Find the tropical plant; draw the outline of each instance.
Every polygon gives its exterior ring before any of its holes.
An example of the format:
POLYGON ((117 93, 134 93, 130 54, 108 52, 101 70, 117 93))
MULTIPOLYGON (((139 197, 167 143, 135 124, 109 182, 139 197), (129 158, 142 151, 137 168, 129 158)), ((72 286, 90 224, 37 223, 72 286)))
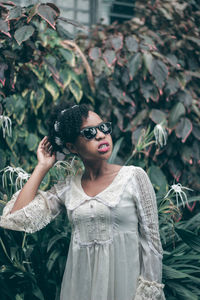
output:
MULTIPOLYGON (((159 211, 160 231, 164 252, 163 276, 167 300, 182 299, 199 299, 199 245, 199 216, 197 204, 193 212, 194 205, 199 199, 199 170, 198 165, 200 160, 199 143, 200 138, 199 73, 199 5, 197 0, 185 1, 144 1, 137 1, 135 6, 136 18, 119 26, 115 24, 108 26, 102 25, 94 26, 90 36, 81 33, 76 42, 69 40, 70 36, 58 23, 59 9, 53 4, 38 4, 23 9, 11 2, 0 3, 0 45, 2 54, 0 58, 0 125, 2 129, 0 151, 0 170, 8 171, 4 177, 6 185, 0 188, 1 209, 15 187, 14 179, 18 178, 18 173, 12 173, 13 182, 9 182, 11 171, 20 166, 29 174, 36 163, 35 151, 40 137, 46 134, 46 118, 52 106, 65 98, 88 102, 95 101, 96 110, 113 122, 113 137, 116 144, 110 162, 116 162, 139 165, 147 170, 156 191, 159 211), (188 193, 188 207, 192 212, 192 217, 181 207, 181 198, 176 209, 176 193, 169 192, 172 186, 181 182, 184 187, 189 187, 194 190, 192 198, 188 193), (95 83, 95 91, 90 67, 87 60, 92 67, 95 83), (184 217, 181 220, 181 210, 184 217)), ((32 235, 0 229, 0 280, 1 296, 3 300, 58 299, 60 285, 68 249, 70 234, 70 229, 62 214, 54 222, 41 231, 32 235)), ((52 178, 57 179, 65 173, 61 166, 62 173, 52 168, 52 178)), ((49 174, 43 184, 43 189, 49 185, 49 174)))
POLYGON ((200 113, 199 96, 200 92, 199 83, 200 53, 199 49, 200 41, 199 37, 200 33, 199 15, 200 7, 198 1, 171 1, 167 0, 161 1, 146 1, 135 1, 135 16, 132 20, 119 25, 115 23, 109 26, 100 24, 93 27, 90 36, 82 34, 77 38, 77 42, 83 50, 91 64, 95 79, 96 87, 96 109, 108 119, 112 120, 114 127, 113 135, 115 140, 124 136, 121 152, 119 154, 123 161, 130 157, 130 153, 134 150, 142 131, 150 125, 152 130, 157 125, 157 137, 165 138, 168 132, 168 143, 159 149, 153 144, 146 148, 145 155, 148 159, 150 164, 153 163, 159 166, 170 182, 179 181, 195 190, 200 192, 200 175, 198 166, 200 161, 200 128, 199 123, 200 113))
MULTIPOLYGON (((44 4, 40 3, 27 7, 21 7, 9 1, 0 3, 0 46, 1 50, 0 63, 0 170, 8 166, 17 167, 22 167, 28 174, 33 168, 36 163, 36 150, 40 139, 47 134, 47 121, 49 113, 53 105, 64 100, 73 100, 78 103, 83 99, 87 102, 91 102, 91 97, 89 96, 90 86, 93 90, 90 68, 83 54, 77 45, 70 40, 71 36, 57 21, 61 19, 59 9, 52 3, 48 3, 44 4), (60 45, 62 41, 65 41, 64 46, 60 45), (83 94, 82 86, 84 82, 84 92, 83 94)), ((47 176, 45 186, 49 184, 49 176, 47 176)))

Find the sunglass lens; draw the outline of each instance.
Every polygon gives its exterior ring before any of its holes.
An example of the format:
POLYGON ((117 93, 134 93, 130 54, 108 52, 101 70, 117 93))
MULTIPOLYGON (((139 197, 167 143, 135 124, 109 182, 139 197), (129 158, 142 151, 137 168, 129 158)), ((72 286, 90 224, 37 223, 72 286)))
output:
POLYGON ((110 134, 112 130, 111 123, 107 122, 108 123, 104 123, 100 125, 100 129, 103 133, 108 134, 110 134))
POLYGON ((96 128, 86 128, 88 129, 84 129, 83 134, 84 132, 84 135, 88 140, 93 139, 96 135, 97 131, 96 128))

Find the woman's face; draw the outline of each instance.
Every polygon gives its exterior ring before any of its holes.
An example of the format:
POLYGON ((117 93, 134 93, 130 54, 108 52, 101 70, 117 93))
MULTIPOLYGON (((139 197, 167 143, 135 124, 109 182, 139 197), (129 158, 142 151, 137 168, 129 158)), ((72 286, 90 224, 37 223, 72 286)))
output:
MULTIPOLYGON (((76 141, 73 145, 73 149, 71 148, 70 150, 78 154, 80 158, 84 161, 101 160, 107 160, 110 156, 112 152, 112 147, 113 147, 111 135, 109 134, 105 134, 102 132, 97 128, 97 134, 94 139, 88 140, 84 137, 85 136, 79 135, 76 141)), ((89 111, 87 119, 83 119, 83 124, 82 122, 81 130, 87 127, 97 126, 98 125, 103 122, 99 115, 94 112, 90 111, 89 111)))

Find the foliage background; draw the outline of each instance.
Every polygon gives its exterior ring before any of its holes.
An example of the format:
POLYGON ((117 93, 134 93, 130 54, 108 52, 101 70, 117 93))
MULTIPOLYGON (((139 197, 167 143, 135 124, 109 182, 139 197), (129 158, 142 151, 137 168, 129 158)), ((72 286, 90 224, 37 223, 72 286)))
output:
MULTIPOLYGON (((12 4, 8 5, 1 4, 0 35, 0 95, 1 115, 11 117, 13 133, 4 137, 1 130, 0 161, 0 169, 10 166, 21 167, 30 173, 36 164, 35 154, 39 140, 46 134, 46 120, 52 106, 64 99, 73 99, 77 102, 85 102, 90 104, 107 119, 113 122, 115 149, 112 159, 118 162, 139 165, 146 169, 156 190, 159 210, 160 232, 164 250, 163 280, 165 284, 166 299, 199 299, 200 245, 199 231, 200 225, 199 201, 200 124, 199 79, 200 75, 199 47, 200 43, 199 32, 199 22, 200 8, 197 1, 164 1, 137 1, 135 7, 136 16, 132 20, 121 25, 113 24, 109 26, 97 25, 91 29, 90 35, 82 34, 76 37, 76 44, 58 22, 60 13, 58 8, 52 4, 39 4, 25 8, 21 8, 12 4), (178 182, 194 190, 188 197, 190 202, 184 210, 179 204, 183 216, 181 220, 180 212, 174 206, 174 196, 164 199, 170 185, 178 182), (152 131, 156 124, 161 124, 168 132, 167 146, 162 147, 156 146, 152 139, 152 131), (90 65, 93 71, 94 81, 91 72, 90 65)), ((58 299, 61 280, 65 264, 70 236, 70 227, 62 214, 58 219, 37 234, 30 235, 1 229, 0 274, 0 285, 3 299, 58 299)), ((41 187, 45 189, 65 173, 53 168, 44 181, 41 187)), ((9 199, 15 188, 7 176, 8 187, 1 187, 0 194, 2 200, 9 199)))

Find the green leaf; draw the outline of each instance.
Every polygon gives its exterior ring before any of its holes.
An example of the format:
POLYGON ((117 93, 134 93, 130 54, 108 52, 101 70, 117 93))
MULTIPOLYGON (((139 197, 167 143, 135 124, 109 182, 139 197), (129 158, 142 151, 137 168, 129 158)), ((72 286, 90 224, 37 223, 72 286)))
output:
POLYGON ((38 136, 34 135, 36 134, 31 133, 26 137, 25 142, 27 146, 30 151, 34 151, 36 150, 38 146, 39 140, 38 136))
POLYGON ((11 8, 9 12, 7 20, 11 20, 20 18, 22 15, 22 8, 20 6, 16 6, 12 8, 11 8))
POLYGON ((125 39, 125 43, 127 48, 129 52, 137 52, 138 50, 138 43, 136 39, 132 36, 127 36, 125 39))
POLYGON ((60 253, 59 248, 58 250, 57 248, 53 250, 48 259, 47 264, 47 268, 50 273, 56 261, 60 255, 60 253))
POLYGON ((18 136, 22 138, 24 138, 28 136, 28 132, 26 128, 22 127, 18 127, 20 128, 17 128, 18 132, 18 136))
POLYGON ((65 60, 73 67, 75 66, 75 56, 73 52, 71 50, 67 49, 60 48, 59 51, 65 60))
POLYGON ((108 67, 112 67, 110 66, 114 65, 114 64, 116 60, 116 56, 115 51, 111 50, 107 50, 103 53, 103 57, 108 67))
POLYGON ((196 235, 196 234, 188 230, 183 229, 175 227, 175 229, 176 231, 183 241, 184 242, 190 247, 196 251, 200 253, 200 235, 196 235))
POLYGON ((38 7, 37 13, 40 17, 44 19, 53 29, 57 29, 55 27, 55 20, 58 15, 56 11, 48 5, 42 4, 38 7))
POLYGON ((51 95, 53 99, 54 103, 58 98, 60 94, 59 91, 59 90, 54 80, 50 79, 46 82, 45 83, 45 87, 51 95))
POLYGON ((47 252, 49 252, 54 245, 61 239, 65 239, 67 238, 66 233, 67 232, 64 232, 54 235, 48 243, 47 252))
POLYGON ((37 120, 38 126, 37 127, 40 134, 44 136, 47 136, 48 134, 47 130, 45 129, 43 120, 39 120, 41 119, 37 120))
POLYGON ((2 170, 6 165, 6 159, 7 161, 5 153, 1 148, 0 151, 0 170, 2 170))
POLYGON ((141 54, 140 53, 136 53, 136 54, 132 56, 129 62, 129 72, 132 80, 134 78, 140 68, 141 68, 142 64, 141 54))
POLYGON ((118 35, 111 38, 111 43, 115 51, 118 51, 122 48, 123 44, 123 36, 122 34, 118 34, 118 35))
POLYGON ((43 179, 41 184, 40 187, 41 190, 46 190, 48 187, 50 183, 50 175, 48 172, 43 179))
POLYGON ((38 88, 37 90, 33 90, 30 95, 30 99, 32 106, 33 109, 35 113, 36 115, 39 108, 43 103, 45 99, 45 93, 43 88, 38 88))
POLYGON ((28 15, 27 22, 28 24, 31 20, 37 13, 38 6, 41 4, 38 3, 36 4, 32 7, 31 8, 28 15))
POLYGON ((158 102, 159 98, 159 93, 157 87, 151 83, 147 81, 142 81, 141 84, 141 92, 148 103, 151 98, 154 102, 158 102))
POLYGON ((59 75, 60 75, 59 81, 62 86, 63 89, 65 90, 65 89, 69 84, 71 80, 71 74, 68 69, 63 69, 65 70, 61 70, 59 75))
POLYGON ((186 111, 184 105, 180 102, 179 102, 175 104, 172 109, 169 116, 169 125, 171 128, 175 126, 178 122, 180 118, 184 115, 186 111))
POLYGON ((16 95, 13 96, 15 96, 14 113, 13 115, 18 124, 21 125, 24 120, 26 112, 25 107, 26 103, 24 99, 20 96, 16 95))
POLYGON ((183 91, 178 92, 177 97, 176 97, 178 101, 182 102, 186 107, 191 106, 192 104, 193 99, 192 96, 188 91, 185 90, 183 91))
POLYGON ((143 56, 144 63, 148 71, 151 73, 153 58, 152 54, 150 52, 144 51, 143 56))
POLYGON ((38 78, 40 81, 43 81, 44 77, 44 71, 40 68, 39 67, 32 64, 33 63, 29 63, 27 64, 26 64, 38 78))
POLYGON ((194 126, 193 124, 193 128, 192 133, 196 139, 198 139, 200 142, 200 125, 195 124, 194 126))
POLYGON ((176 135, 177 137, 182 139, 182 143, 184 143, 192 131, 192 125, 191 121, 187 118, 181 118, 178 124, 175 129, 176 135))
POLYGON ((184 162, 190 163, 192 161, 193 155, 191 147, 188 147, 187 145, 183 145, 185 146, 182 146, 180 152, 181 152, 181 156, 184 162))
POLYGON ((40 300, 45 300, 41 290, 40 290, 38 286, 35 285, 34 290, 32 292, 34 296, 40 300))
POLYGON ((101 54, 101 48, 97 47, 92 47, 94 48, 90 48, 89 53, 89 55, 90 59, 95 61, 100 58, 101 54))
POLYGON ((10 97, 5 98, 5 106, 7 115, 10 116, 13 114, 15 106, 15 101, 13 97, 14 96, 10 96, 10 97))
POLYGON ((10 27, 9 22, 7 22, 1 19, 0 22, 0 32, 1 32, 9 36, 10 37, 11 37, 9 31, 10 31, 10 27))
POLYGON ((122 136, 120 139, 118 139, 114 145, 112 153, 109 159, 109 163, 112 164, 116 162, 117 155, 122 143, 124 139, 122 136))
POLYGON ((21 45, 21 43, 29 39, 33 34, 35 30, 33 26, 29 25, 26 25, 21 27, 16 30, 14 36, 18 44, 21 45))
POLYGON ((179 298, 178 299, 185 300, 198 300, 198 296, 191 292, 191 289, 186 289, 188 288, 184 287, 182 283, 180 285, 179 283, 170 281, 168 284, 171 290, 175 293, 176 297, 176 299, 175 297, 176 300, 178 295, 179 298))
POLYGON ((18 137, 18 132, 15 127, 12 132, 12 137, 8 137, 10 136, 6 135, 6 140, 7 144, 12 151, 13 151, 13 149, 17 141, 18 137))
POLYGON ((76 84, 78 83, 73 80, 72 79, 69 85, 69 88, 72 93, 74 96, 77 102, 78 103, 79 103, 83 95, 83 92, 80 86, 81 85, 76 84))
POLYGON ((177 79, 175 78, 169 77, 166 84, 165 88, 165 92, 167 97, 172 95, 176 93, 180 87, 180 85, 177 79))
POLYGON ((152 109, 150 113, 150 116, 149 116, 153 122, 157 124, 161 123, 166 120, 166 114, 162 111, 158 109, 152 109))
POLYGON ((155 188, 158 193, 158 195, 165 195, 167 191, 168 185, 168 183, 166 177, 160 168, 157 166, 152 165, 148 170, 148 174, 155 188))
POLYGON ((168 69, 164 63, 160 60, 153 59, 151 66, 151 70, 150 70, 152 75, 155 79, 157 85, 159 89, 163 89, 162 88, 164 85, 168 75, 168 69))

